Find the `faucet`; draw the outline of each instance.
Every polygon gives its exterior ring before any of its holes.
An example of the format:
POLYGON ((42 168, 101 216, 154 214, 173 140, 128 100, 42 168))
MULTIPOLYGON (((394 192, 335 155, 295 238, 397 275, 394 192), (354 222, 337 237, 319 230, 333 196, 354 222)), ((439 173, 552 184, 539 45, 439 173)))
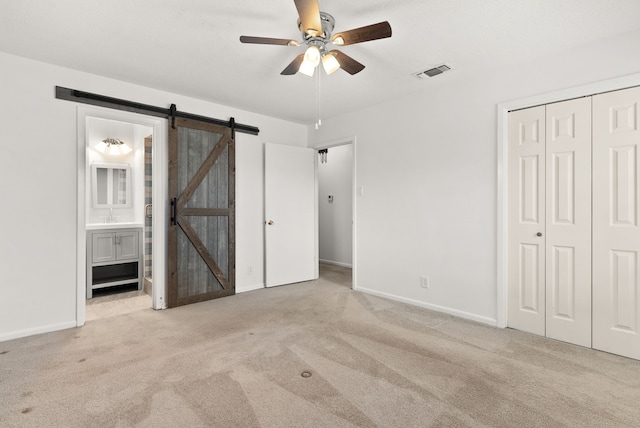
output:
POLYGON ((116 223, 117 221, 117 217, 113 216, 113 208, 109 208, 109 215, 105 217, 105 223, 116 223))

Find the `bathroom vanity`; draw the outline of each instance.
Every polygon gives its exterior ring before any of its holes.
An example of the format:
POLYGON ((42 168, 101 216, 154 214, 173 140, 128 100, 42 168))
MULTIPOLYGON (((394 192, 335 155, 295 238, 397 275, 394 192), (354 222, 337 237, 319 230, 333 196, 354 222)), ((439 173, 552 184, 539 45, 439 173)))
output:
POLYGON ((93 298, 93 290, 120 285, 137 284, 138 290, 142 290, 143 262, 142 239, 142 225, 130 226, 125 224, 112 223, 87 226, 87 298, 93 298))

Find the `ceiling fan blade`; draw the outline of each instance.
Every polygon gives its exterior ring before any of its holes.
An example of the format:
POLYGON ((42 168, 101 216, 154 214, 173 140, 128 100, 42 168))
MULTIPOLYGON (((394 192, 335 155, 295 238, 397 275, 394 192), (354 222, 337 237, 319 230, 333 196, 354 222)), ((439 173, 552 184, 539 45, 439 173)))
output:
POLYGON ((314 36, 322 34, 322 26, 319 7, 318 0, 294 0, 294 2, 298 12, 301 25, 301 30, 310 36, 314 36))
POLYGON ((300 67, 300 66, 304 59, 304 54, 300 54, 279 74, 284 75, 293 75, 297 73, 300 67))
POLYGON ((342 32, 335 34, 332 38, 333 43, 337 45, 349 45, 374 40, 391 37, 392 33, 391 27, 388 21, 378 23, 342 32))
POLYGON ((340 68, 352 75, 353 75, 363 70, 365 66, 342 52, 337 50, 333 50, 329 53, 333 54, 340 65, 340 68))
POLYGON ((288 46, 298 46, 299 44, 297 41, 288 39, 270 38, 260 37, 244 36, 240 36, 240 42, 244 43, 257 44, 277 45, 288 46))

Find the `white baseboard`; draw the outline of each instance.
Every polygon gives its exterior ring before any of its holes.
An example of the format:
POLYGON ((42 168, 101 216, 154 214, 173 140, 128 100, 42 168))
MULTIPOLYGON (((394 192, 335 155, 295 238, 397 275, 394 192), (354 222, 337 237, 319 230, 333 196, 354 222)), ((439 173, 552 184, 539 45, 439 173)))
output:
POLYGON ((498 320, 455 309, 433 304, 420 301, 399 296, 366 288, 357 287, 353 290, 365 293, 412 305, 455 316, 465 319, 474 321, 496 327, 497 325, 497 321, 498 320))
POLYGON ((56 324, 41 326, 34 328, 21 330, 5 333, 0 333, 0 342, 45 333, 77 327, 76 320, 56 324))
POLYGON ((342 267, 348 268, 352 268, 352 266, 353 265, 349 264, 335 261, 320 259, 319 262, 322 263, 339 266, 342 267))
POLYGON ((257 284, 253 284, 240 286, 236 286, 236 294, 238 293, 242 293, 251 291, 259 289, 265 288, 264 283, 259 283, 257 284))

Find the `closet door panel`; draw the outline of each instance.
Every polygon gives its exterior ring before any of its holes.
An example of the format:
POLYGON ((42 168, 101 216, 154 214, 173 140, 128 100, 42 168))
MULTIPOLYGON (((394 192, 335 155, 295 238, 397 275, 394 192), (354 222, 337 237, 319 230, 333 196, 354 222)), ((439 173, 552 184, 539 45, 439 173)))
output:
POLYGON ((545 335, 545 238, 543 234, 545 227, 545 107, 541 106, 509 113, 509 250, 508 273, 508 326, 541 335, 545 335))
POLYGON ((591 347, 591 119, 591 98, 582 98, 546 105, 546 252, 546 272, 545 279, 546 293, 546 336, 552 338, 584 346, 591 347))
POLYGON ((640 136, 639 121, 640 87, 593 96, 594 128, 593 155, 593 348, 633 358, 640 359, 640 288, 639 275, 640 233, 638 213, 640 178, 638 173, 640 136))

